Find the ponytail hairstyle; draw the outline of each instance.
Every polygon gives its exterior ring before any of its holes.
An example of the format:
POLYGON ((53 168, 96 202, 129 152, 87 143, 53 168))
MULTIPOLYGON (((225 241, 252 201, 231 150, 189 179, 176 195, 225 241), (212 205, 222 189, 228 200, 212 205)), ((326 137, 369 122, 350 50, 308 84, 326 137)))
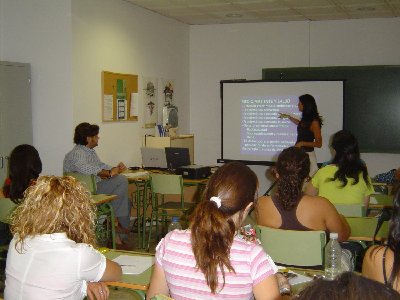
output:
POLYGON ((242 221, 245 208, 251 203, 255 201, 258 183, 257 177, 251 169, 242 163, 236 162, 232 162, 224 165, 217 170, 211 177, 203 194, 203 199, 197 206, 190 218, 191 236, 192 249, 196 260, 196 267, 201 270, 212 293, 216 294, 218 285, 218 268, 221 272, 223 277, 223 284, 221 290, 225 284, 225 273, 226 269, 230 272, 235 272, 230 261, 230 249, 234 238, 235 232, 240 225, 235 223, 231 217, 240 211, 239 221, 242 221), (217 199, 209 200, 213 197, 218 197, 217 199))
POLYGON ((303 106, 302 116, 301 121, 302 126, 307 127, 305 128, 310 128, 311 124, 314 120, 317 120, 321 128, 323 124, 323 120, 321 116, 319 115, 317 107, 316 102, 313 96, 309 94, 304 94, 299 97, 299 100, 303 106))
POLYGON ((400 189, 396 194, 394 200, 393 210, 390 222, 389 230, 388 243, 388 247, 393 251, 394 255, 394 259, 392 268, 391 273, 388 280, 388 284, 392 287, 394 286, 394 281, 400 277, 400 189))
POLYGON ((348 182, 348 178, 354 178, 353 186, 359 182, 359 174, 362 173, 363 178, 368 187, 370 183, 368 176, 367 166, 360 160, 360 155, 357 138, 349 131, 345 130, 341 130, 334 134, 332 141, 332 147, 336 153, 332 163, 337 165, 338 169, 334 175, 334 177, 327 180, 334 181, 337 179, 342 182, 342 187, 346 186, 348 182))
POLYGON ((295 147, 290 147, 283 150, 278 157, 278 160, 276 164, 276 170, 279 176, 277 183, 277 199, 281 202, 284 209, 288 211, 294 208, 300 200, 302 195, 302 188, 304 180, 308 177, 310 169, 310 162, 309 157, 302 149, 295 147))

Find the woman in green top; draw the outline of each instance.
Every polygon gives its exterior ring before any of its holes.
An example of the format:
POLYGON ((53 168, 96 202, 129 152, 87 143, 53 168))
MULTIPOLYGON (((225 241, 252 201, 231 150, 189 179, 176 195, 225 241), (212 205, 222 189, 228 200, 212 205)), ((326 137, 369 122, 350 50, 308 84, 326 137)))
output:
POLYGON ((335 151, 335 155, 332 163, 318 170, 307 187, 306 193, 310 195, 318 195, 326 198, 335 204, 360 204, 364 203, 368 208, 369 198, 374 192, 368 173, 366 165, 361 161, 357 140, 353 134, 346 130, 342 130, 334 134, 332 141, 332 147, 335 151))

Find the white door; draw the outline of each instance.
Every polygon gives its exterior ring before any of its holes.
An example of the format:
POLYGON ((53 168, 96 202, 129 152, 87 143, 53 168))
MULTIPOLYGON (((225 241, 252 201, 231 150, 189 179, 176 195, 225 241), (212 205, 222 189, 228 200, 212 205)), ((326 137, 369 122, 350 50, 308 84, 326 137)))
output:
POLYGON ((8 158, 13 148, 20 144, 33 144, 32 121, 32 109, 30 95, 31 95, 30 78, 30 64, 9 62, 0 62, 0 188, 2 188, 5 179, 8 175, 8 158))

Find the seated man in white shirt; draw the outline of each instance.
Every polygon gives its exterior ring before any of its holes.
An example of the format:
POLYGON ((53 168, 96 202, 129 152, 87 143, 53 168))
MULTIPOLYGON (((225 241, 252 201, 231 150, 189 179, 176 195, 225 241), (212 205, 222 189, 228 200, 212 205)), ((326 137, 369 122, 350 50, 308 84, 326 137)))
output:
POLYGON ((123 233, 129 233, 129 227, 131 204, 128 198, 128 182, 125 176, 118 174, 127 169, 121 161, 116 167, 112 167, 102 162, 94 149, 98 145, 99 135, 99 126, 87 123, 81 123, 75 127, 74 142, 76 145, 70 152, 66 154, 63 164, 64 172, 75 172, 85 174, 91 174, 96 175, 97 193, 112 194, 119 196, 111 202, 119 225, 116 230, 123 233))

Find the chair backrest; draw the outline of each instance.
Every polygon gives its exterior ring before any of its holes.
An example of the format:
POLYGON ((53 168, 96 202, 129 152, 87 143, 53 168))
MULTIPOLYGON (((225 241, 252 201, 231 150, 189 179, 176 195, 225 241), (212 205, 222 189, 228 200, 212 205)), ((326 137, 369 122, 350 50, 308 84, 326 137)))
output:
POLYGON ((366 215, 366 209, 365 205, 361 204, 334 204, 335 207, 339 213, 346 217, 365 217, 366 215))
POLYGON ((96 194, 97 187, 96 184, 95 175, 90 175, 74 172, 66 172, 65 171, 64 176, 71 176, 75 178, 79 181, 85 185, 90 192, 92 194, 96 194))
POLYGON ((181 175, 159 174, 150 174, 152 192, 157 194, 178 195, 183 195, 183 180, 181 175))
MULTIPOLYGON (((351 229, 351 235, 350 239, 363 240, 368 241, 372 241, 374 236, 375 231, 377 227, 378 222, 378 218, 374 217, 345 217, 351 229)), ((387 238, 388 234, 389 227, 388 225, 388 221, 384 221, 381 226, 377 234, 376 238, 378 239, 387 238)))
POLYGON ((377 225, 378 219, 374 217, 346 217, 346 219, 351 229, 351 236, 352 238, 357 237, 361 238, 372 239, 377 225))
POLYGON ((16 207, 18 205, 11 200, 12 199, 6 198, 0 198, 0 222, 7 223, 9 223, 9 217, 10 215, 16 207))
POLYGON ((274 262, 287 265, 300 266, 318 266, 323 265, 324 249, 326 242, 326 235, 324 231, 300 231, 276 229, 263 226, 257 226, 257 234, 265 251, 270 255, 274 262))

